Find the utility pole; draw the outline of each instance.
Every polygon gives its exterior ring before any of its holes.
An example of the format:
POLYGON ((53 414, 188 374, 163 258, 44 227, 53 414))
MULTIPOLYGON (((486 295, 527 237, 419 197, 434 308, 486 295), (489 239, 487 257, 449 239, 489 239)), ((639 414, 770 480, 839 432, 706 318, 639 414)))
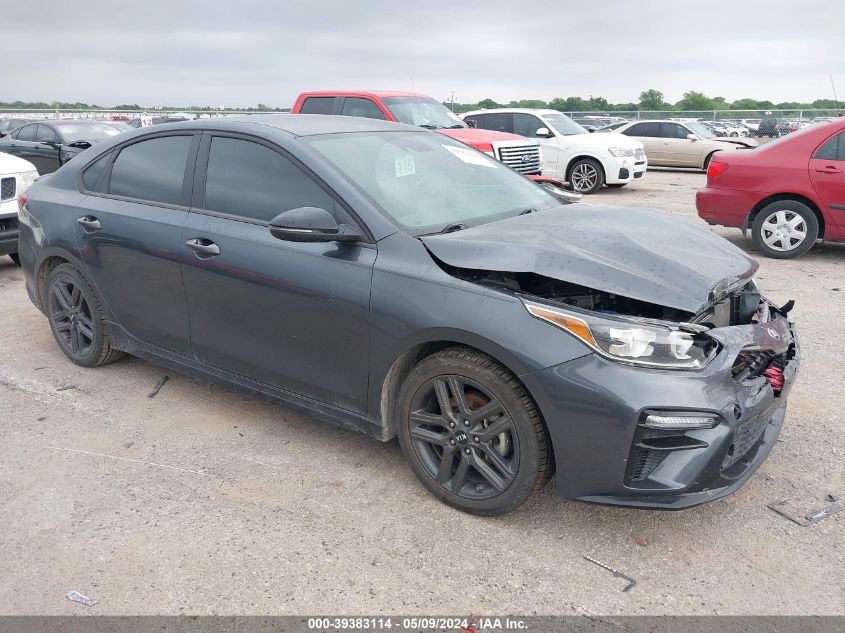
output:
POLYGON ((450 109, 453 113, 454 112, 455 92, 453 89, 451 92, 450 90, 450 109))

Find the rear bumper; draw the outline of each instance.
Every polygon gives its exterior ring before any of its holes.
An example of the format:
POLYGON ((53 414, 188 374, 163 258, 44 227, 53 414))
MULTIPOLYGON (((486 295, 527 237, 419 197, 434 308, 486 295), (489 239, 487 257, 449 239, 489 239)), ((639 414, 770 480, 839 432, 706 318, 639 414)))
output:
POLYGON ((739 228, 743 227, 746 218, 757 203, 764 198, 766 194, 759 192, 706 187, 696 192, 696 207, 699 217, 711 224, 716 224, 739 228))
POLYGON ((707 367, 697 372, 656 370, 623 365, 593 354, 522 377, 537 400, 548 426, 556 463, 556 490, 561 497, 585 502, 655 509, 681 509, 729 495, 741 487, 761 465, 771 451, 783 423, 788 399, 801 360, 797 337, 781 315, 776 323, 721 328, 723 348, 707 367), (731 371, 738 354, 745 348, 759 347, 769 326, 782 338, 790 339, 783 370, 784 386, 777 395, 764 376, 737 381, 731 371), (702 412, 719 419, 713 428, 678 431, 654 431, 641 425, 648 412, 702 412))

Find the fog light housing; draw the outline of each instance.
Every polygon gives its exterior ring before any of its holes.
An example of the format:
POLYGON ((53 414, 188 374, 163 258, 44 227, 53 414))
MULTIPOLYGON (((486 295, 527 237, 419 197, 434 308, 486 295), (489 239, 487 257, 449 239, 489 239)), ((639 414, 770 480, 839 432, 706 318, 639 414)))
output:
POLYGON ((719 419, 716 415, 708 414, 689 414, 679 412, 675 413, 648 413, 642 425, 648 428, 666 430, 682 430, 705 429, 712 428, 718 425, 719 419))

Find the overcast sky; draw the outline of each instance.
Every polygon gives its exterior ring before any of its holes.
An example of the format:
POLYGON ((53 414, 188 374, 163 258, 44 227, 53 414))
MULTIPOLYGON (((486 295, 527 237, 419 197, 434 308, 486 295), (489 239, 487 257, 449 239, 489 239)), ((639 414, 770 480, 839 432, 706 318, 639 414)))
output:
POLYGON ((694 3, 682 0, 578 1, 487 0, 480 2, 329 0, 258 2, 251 0, 212 0, 186 2, 151 0, 124 3, 94 0, 36 2, 0 0, 0 101, 78 101, 108 105, 123 103, 179 105, 249 106, 259 103, 289 107, 298 93, 304 89, 358 88, 411 90, 411 76, 418 91, 445 101, 454 90, 458 101, 471 102, 488 97, 503 102, 521 98, 550 99, 557 96, 603 96, 611 102, 636 102, 642 89, 657 88, 673 103, 690 89, 732 100, 745 97, 784 101, 832 98, 829 74, 837 84, 840 98, 845 100, 845 0, 748 0, 694 3))

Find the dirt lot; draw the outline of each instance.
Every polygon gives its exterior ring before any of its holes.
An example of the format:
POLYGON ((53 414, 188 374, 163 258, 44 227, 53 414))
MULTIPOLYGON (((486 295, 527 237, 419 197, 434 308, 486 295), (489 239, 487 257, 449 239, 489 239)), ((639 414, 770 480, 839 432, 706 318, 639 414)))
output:
MULTIPOLYGON (((761 259, 760 284, 776 302, 794 298, 805 358, 780 441, 769 459, 743 489, 729 498, 675 514, 617 509, 561 501, 549 487, 515 514, 499 519, 476 519, 437 503, 415 480, 395 443, 385 445, 218 387, 173 374, 155 398, 146 397, 165 371, 130 358, 98 370, 81 370, 67 361, 53 342, 47 323, 26 298, 21 271, 0 257, 0 520, 0 612, 7 614, 347 613, 678 614, 845 614, 845 512, 804 528, 766 509, 769 502, 790 496, 812 510, 826 505, 825 495, 845 496, 845 392, 843 388, 845 289, 845 245, 823 245, 795 262, 761 259), (630 593, 622 593, 625 582, 582 559, 588 554, 633 576, 639 583, 630 593), (90 608, 69 601, 65 595, 73 589, 100 601, 90 608)), ((656 207, 696 223, 692 192, 704 183, 702 173, 650 170, 643 182, 595 196, 589 202, 656 207)), ((736 231, 715 229, 743 248, 752 248, 736 231)))

